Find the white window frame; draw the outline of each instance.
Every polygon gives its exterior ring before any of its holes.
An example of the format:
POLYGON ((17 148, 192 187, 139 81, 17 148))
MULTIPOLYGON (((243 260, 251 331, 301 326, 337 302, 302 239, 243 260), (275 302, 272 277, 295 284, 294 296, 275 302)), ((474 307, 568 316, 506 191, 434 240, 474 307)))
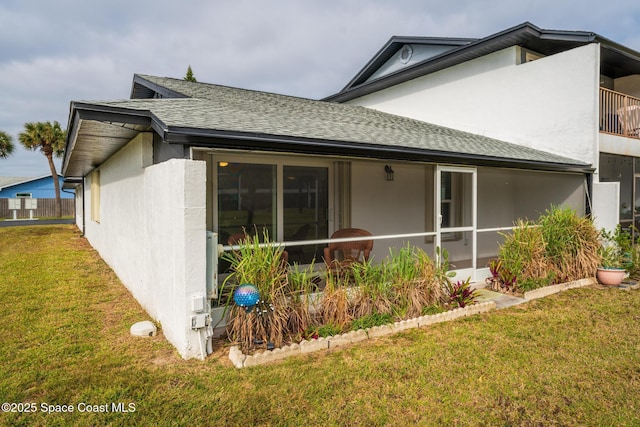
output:
POLYGON ((295 156, 259 155, 246 155, 235 153, 211 152, 213 172, 213 181, 212 190, 214 193, 212 198, 213 214, 213 224, 214 230, 219 230, 218 211, 218 200, 217 193, 218 185, 217 170, 219 162, 276 165, 276 235, 275 240, 279 242, 284 242, 284 166, 291 166, 314 167, 324 167, 328 169, 328 227, 329 237, 334 230, 333 205, 334 193, 333 186, 333 161, 316 158, 304 158, 295 156))

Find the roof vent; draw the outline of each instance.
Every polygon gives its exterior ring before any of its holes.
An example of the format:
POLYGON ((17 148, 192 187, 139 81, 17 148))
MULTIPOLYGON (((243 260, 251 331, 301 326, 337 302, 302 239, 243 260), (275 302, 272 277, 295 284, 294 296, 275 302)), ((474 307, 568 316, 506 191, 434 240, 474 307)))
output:
POLYGON ((400 54, 400 62, 403 64, 407 64, 411 58, 413 53, 413 50, 411 46, 407 44, 402 47, 400 54))

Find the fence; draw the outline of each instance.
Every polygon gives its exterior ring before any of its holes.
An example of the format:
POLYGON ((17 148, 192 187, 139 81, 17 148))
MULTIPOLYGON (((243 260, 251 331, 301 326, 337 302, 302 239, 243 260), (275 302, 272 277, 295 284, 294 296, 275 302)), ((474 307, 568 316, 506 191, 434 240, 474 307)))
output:
POLYGON ((640 99, 600 87, 600 131, 632 138, 640 138, 640 99))
MULTIPOLYGON (((39 198, 37 201, 37 208, 33 213, 33 218, 51 217, 55 217, 55 198, 39 198)), ((61 210, 62 216, 74 216, 75 200, 71 198, 67 198, 65 199, 61 199, 61 210)), ((13 218, 13 210, 9 210, 9 199, 5 198, 0 198, 0 218, 6 219, 13 218)), ((17 218, 19 219, 30 218, 29 210, 25 209, 25 204, 23 199, 21 205, 21 209, 17 211, 17 218)))

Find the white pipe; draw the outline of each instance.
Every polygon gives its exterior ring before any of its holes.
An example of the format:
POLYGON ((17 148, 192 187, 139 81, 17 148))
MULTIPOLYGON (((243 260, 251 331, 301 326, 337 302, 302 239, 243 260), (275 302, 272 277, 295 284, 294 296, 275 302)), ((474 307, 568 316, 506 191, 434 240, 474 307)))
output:
MULTIPOLYGON (((420 232, 418 233, 411 233, 390 235, 374 236, 367 236, 351 237, 328 239, 305 240, 301 241, 260 243, 258 247, 279 246, 296 246, 309 245, 326 244, 334 242, 344 242, 359 241, 374 240, 393 239, 417 237, 435 236, 436 232, 420 232)), ((237 250, 248 245, 227 245, 223 246, 223 251, 237 250)))
POLYGON ((212 342, 213 334, 213 329, 211 325, 211 323, 207 328, 207 344, 206 348, 207 352, 207 356, 213 353, 213 346, 212 342))

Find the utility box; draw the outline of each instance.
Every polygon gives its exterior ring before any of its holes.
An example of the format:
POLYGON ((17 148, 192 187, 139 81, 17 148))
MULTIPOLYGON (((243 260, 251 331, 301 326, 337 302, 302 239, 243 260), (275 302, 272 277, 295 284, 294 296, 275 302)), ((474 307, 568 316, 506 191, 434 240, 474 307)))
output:
POLYGON ((22 199, 20 198, 9 198, 8 201, 8 209, 11 210, 20 210, 21 208, 21 203, 22 199))
POLYGON ((8 201, 8 209, 13 211, 13 212, 12 216, 13 220, 17 220, 17 211, 21 209, 21 198, 9 198, 8 201))
POLYGON ((36 210, 37 208, 38 202, 37 204, 38 199, 30 198, 26 198, 24 199, 25 205, 25 209, 30 210, 36 210))

